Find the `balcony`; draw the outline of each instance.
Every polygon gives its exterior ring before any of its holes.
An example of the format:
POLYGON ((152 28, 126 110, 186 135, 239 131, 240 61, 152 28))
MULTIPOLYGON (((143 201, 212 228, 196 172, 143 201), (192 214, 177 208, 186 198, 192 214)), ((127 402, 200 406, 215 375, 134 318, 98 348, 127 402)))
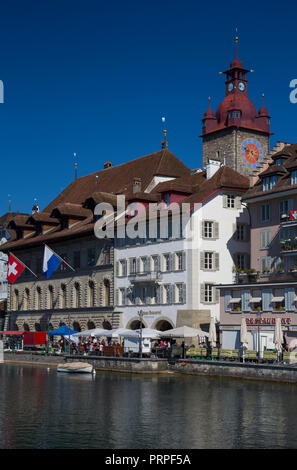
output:
POLYGON ((151 283, 155 283, 157 284, 162 282, 162 277, 160 272, 156 272, 152 271, 153 272, 147 272, 131 273, 128 277, 131 283, 134 284, 151 283))

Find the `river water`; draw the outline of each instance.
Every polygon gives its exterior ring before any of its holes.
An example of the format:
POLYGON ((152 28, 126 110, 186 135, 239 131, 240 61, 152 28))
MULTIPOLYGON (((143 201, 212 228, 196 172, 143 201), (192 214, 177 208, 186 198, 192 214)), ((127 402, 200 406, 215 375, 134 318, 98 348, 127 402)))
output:
POLYGON ((105 372, 99 372, 94 376, 57 373, 55 369, 42 366, 0 364, 0 449, 193 449, 266 448, 297 448, 297 386, 292 384, 272 383, 209 377, 174 375, 145 375, 105 372))

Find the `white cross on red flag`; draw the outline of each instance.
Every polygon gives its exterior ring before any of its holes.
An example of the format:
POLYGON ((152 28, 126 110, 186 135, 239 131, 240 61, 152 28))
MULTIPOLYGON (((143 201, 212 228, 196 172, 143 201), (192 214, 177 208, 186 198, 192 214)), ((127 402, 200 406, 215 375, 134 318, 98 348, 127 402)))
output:
POLYGON ((9 256, 8 266, 7 273, 7 278, 10 283, 13 284, 21 274, 24 271, 25 267, 17 258, 10 253, 9 256))

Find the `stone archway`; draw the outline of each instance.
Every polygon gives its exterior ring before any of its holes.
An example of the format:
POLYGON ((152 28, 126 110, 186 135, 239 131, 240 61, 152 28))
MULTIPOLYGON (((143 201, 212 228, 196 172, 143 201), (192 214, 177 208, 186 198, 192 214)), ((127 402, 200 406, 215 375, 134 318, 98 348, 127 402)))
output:
POLYGON ((79 322, 78 321, 74 321, 73 324, 73 329, 78 332, 81 332, 81 327, 79 322))
POLYGON ((112 326, 110 322, 106 320, 103 320, 102 325, 103 328, 109 330, 113 329, 112 328, 112 326))
POLYGON ((95 324, 92 320, 88 320, 87 325, 87 329, 89 330, 94 329, 96 328, 95 324))
POLYGON ((24 323, 23 326, 23 330, 26 331, 30 331, 30 328, 28 323, 24 323))
POLYGON ((165 317, 161 317, 154 321, 152 328, 160 331, 164 331, 175 328, 174 324, 173 323, 169 318, 165 317))
MULTIPOLYGON (((140 322, 139 317, 133 317, 128 323, 126 327, 128 329, 135 330, 140 328, 140 322)), ((142 320, 142 328, 147 328, 147 324, 142 320)))

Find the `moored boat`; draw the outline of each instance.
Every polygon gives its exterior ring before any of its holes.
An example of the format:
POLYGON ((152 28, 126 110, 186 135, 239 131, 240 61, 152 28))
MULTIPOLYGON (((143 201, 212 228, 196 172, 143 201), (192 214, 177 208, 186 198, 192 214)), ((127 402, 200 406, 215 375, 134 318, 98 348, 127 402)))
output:
POLYGON ((85 362, 70 362, 68 363, 58 364, 57 367, 57 372, 78 373, 92 373, 94 370, 93 365, 85 362))

